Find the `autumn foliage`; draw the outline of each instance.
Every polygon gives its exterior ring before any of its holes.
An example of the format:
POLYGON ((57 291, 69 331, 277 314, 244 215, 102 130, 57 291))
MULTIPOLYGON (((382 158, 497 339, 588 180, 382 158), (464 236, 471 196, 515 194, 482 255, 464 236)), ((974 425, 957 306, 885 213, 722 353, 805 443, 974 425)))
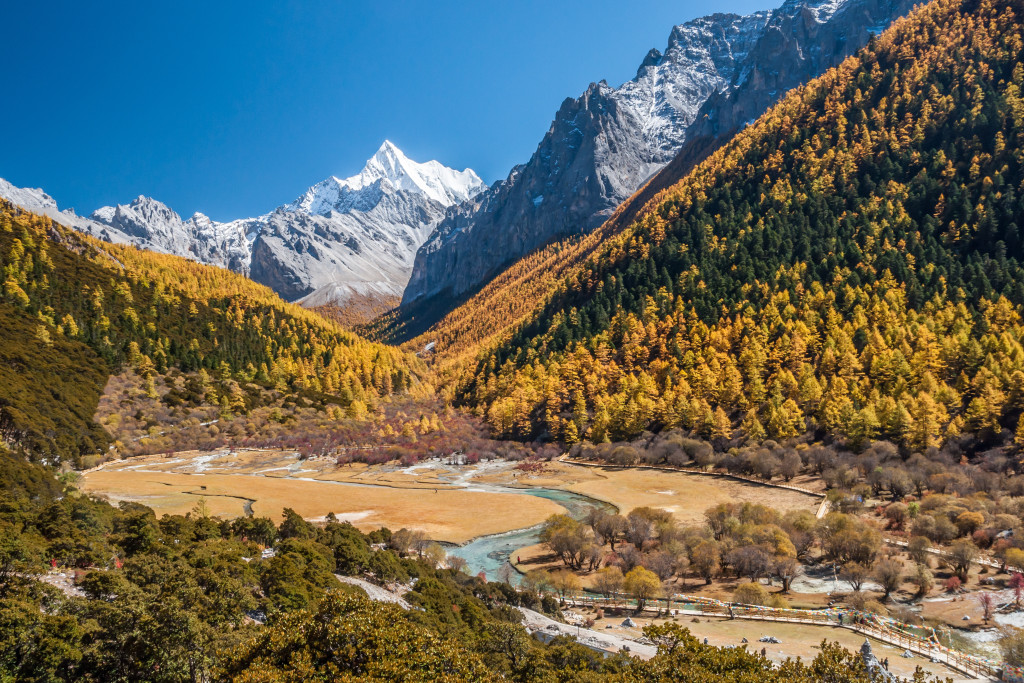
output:
POLYGON ((982 443, 1002 442, 1015 428, 1024 405, 1021 306, 1024 302, 1024 243, 1018 229, 1024 194, 1024 118, 1021 10, 1015 3, 985 1, 971 7, 942 0, 917 10, 838 68, 798 89, 656 200, 625 231, 605 241, 582 266, 568 267, 555 292, 523 324, 480 351, 475 367, 454 393, 506 436, 600 441, 630 439, 645 430, 681 427, 708 438, 784 439, 811 432, 857 445, 882 437, 919 451, 970 431, 982 443))

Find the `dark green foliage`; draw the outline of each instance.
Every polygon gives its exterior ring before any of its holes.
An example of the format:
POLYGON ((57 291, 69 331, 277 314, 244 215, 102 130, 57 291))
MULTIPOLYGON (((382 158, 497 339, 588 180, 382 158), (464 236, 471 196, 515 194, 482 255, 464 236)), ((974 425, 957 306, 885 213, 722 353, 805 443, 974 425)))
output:
POLYGON ((282 539, 309 539, 316 538, 317 534, 317 530, 315 526, 306 521, 291 508, 285 508, 283 514, 285 518, 282 522, 278 530, 278 536, 282 539))
POLYGON ((92 420, 103 386, 109 373, 107 363, 85 344, 51 334, 49 345, 40 341, 38 334, 47 325, 0 299, 0 440, 15 443, 34 453, 60 454, 73 458, 106 450, 110 437, 92 420))
POLYGON ((61 488, 50 469, 36 464, 29 463, 23 458, 17 456, 0 446, 0 481, 3 485, 0 489, 0 506, 7 499, 28 499, 41 503, 48 502, 60 493, 61 488))
MULTIPOLYGON (((366 537, 348 522, 342 523, 330 522, 318 532, 318 541, 333 551, 336 571, 341 574, 348 576, 357 575, 369 568, 371 561, 371 553, 366 537)), ((402 568, 391 553, 377 553, 373 555, 392 559, 397 567, 402 568)), ((398 577, 394 572, 383 578, 379 573, 375 572, 381 580, 393 580, 398 577)))

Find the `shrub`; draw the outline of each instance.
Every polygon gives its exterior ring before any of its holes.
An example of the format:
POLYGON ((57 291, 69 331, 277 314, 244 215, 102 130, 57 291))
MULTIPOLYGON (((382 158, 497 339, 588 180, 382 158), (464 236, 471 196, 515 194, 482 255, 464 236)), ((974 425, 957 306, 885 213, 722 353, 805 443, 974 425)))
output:
POLYGON ((764 586, 759 583, 750 582, 746 582, 738 585, 732 596, 734 602, 752 605, 768 605, 770 597, 764 586))

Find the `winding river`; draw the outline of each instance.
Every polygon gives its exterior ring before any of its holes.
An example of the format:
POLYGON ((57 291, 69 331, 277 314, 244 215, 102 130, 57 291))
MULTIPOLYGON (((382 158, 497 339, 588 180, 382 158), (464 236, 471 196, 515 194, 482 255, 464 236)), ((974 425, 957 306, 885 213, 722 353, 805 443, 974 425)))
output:
MULTIPOLYGON (((448 549, 450 555, 462 557, 467 561, 467 570, 472 576, 484 572, 488 580, 497 580, 498 569, 506 563, 514 552, 521 548, 539 543, 540 524, 528 528, 479 537, 464 545, 448 549)), ((535 496, 554 501, 566 509, 569 515, 578 520, 585 518, 591 509, 598 508, 611 512, 617 512, 616 508, 608 503, 579 494, 563 490, 538 488, 487 487, 491 490, 499 490, 504 493, 535 496)))

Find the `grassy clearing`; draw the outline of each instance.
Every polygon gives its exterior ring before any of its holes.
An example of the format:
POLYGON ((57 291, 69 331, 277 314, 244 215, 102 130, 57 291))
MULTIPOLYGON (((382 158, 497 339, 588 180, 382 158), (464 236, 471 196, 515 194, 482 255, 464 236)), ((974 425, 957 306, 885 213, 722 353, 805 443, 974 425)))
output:
POLYGON ((764 504, 782 512, 794 509, 816 510, 820 501, 818 497, 794 491, 718 477, 687 473, 644 469, 580 468, 589 470, 593 477, 567 483, 563 488, 607 501, 616 505, 623 514, 637 507, 648 506, 668 510, 683 524, 703 523, 705 509, 724 502, 747 502, 764 504))
POLYGON ((307 519, 323 518, 331 511, 364 531, 386 526, 394 529, 405 527, 422 530, 432 539, 460 543, 480 535, 496 533, 533 525, 564 509, 551 501, 523 495, 438 489, 399 489, 347 486, 300 478, 275 478, 237 474, 188 474, 172 472, 103 469, 85 474, 82 486, 87 491, 108 496, 114 500, 135 500, 153 507, 158 514, 188 512, 203 495, 215 514, 231 517, 242 515, 244 499, 253 499, 253 513, 280 521, 283 508, 290 507, 307 519))
POLYGON ((558 488, 579 493, 612 503, 624 514, 637 507, 648 506, 670 510, 682 524, 702 523, 705 510, 718 503, 739 501, 765 504, 783 512, 793 509, 816 510, 820 502, 819 497, 785 489, 721 477, 689 473, 638 468, 632 469, 590 467, 561 462, 547 463, 539 472, 526 472, 509 469, 480 477, 476 480, 495 484, 558 488))
POLYGON ((509 466, 447 467, 437 463, 409 470, 394 466, 338 465, 331 459, 300 460, 293 451, 183 452, 167 456, 145 456, 112 463, 84 475, 84 489, 107 495, 113 500, 136 500, 151 506, 159 513, 181 514, 190 511, 200 496, 205 496, 213 513, 227 518, 244 514, 244 504, 251 499, 254 513, 279 519, 283 508, 291 507, 308 519, 318 519, 330 512, 347 515, 360 529, 413 527, 440 541, 462 542, 476 536, 531 526, 564 509, 552 502, 532 496, 464 491, 439 478, 480 472, 472 481, 527 487, 543 486, 573 491, 611 502, 624 513, 640 505, 669 509, 682 523, 700 523, 705 509, 719 502, 739 500, 764 503, 783 511, 793 508, 816 509, 815 496, 722 478, 675 472, 585 467, 563 463, 548 463, 540 472, 524 472, 509 466), (339 482, 373 484, 379 488, 339 486, 339 482))

